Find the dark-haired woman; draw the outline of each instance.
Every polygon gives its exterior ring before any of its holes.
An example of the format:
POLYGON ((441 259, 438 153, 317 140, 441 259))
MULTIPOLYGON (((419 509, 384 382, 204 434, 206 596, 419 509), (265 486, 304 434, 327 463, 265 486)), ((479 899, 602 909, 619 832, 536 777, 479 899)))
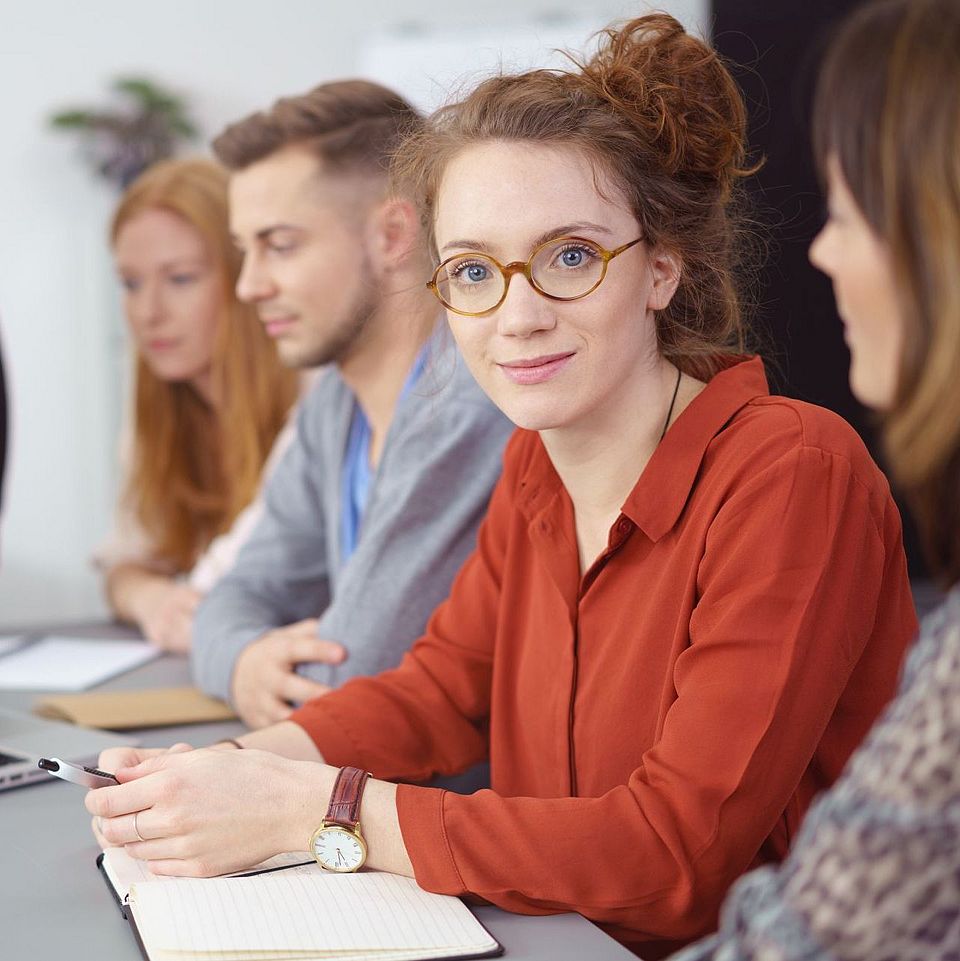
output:
POLYGON ((814 115, 817 157, 828 187, 830 217, 811 249, 811 260, 832 278, 852 357, 851 384, 859 399, 883 413, 890 461, 913 503, 927 546, 930 565, 949 592, 943 604, 925 619, 897 697, 833 789, 813 808, 786 863, 779 870, 765 869, 745 877, 726 904, 720 934, 682 954, 684 959, 794 961, 946 961, 960 956, 960 389, 960 15, 957 0, 885 0, 862 7, 844 26, 832 45, 821 77, 814 115))
MULTIPOLYGON (((892 693, 903 650, 915 626, 896 511, 884 480, 849 427, 826 411, 769 395, 761 362, 740 356, 741 327, 732 274, 731 188, 743 172, 744 112, 736 87, 714 55, 667 16, 640 19, 611 34, 599 55, 576 73, 539 72, 492 79, 437 117, 427 135, 408 144, 398 174, 424 198, 439 265, 432 281, 462 353, 479 383, 518 426, 474 554, 402 666, 305 705, 290 721, 241 738, 244 748, 166 754, 119 773, 125 784, 90 795, 88 806, 102 821, 102 835, 165 874, 218 873, 309 842, 326 809, 340 765, 357 765, 380 779, 418 781, 490 758, 493 789, 470 796, 342 776, 337 797, 357 804, 372 867, 413 875, 429 891, 477 895, 518 913, 582 912, 649 959, 713 927, 723 891, 749 866, 781 858, 813 795, 830 784, 892 693)), ((143 753, 125 752, 103 760, 128 765, 143 753)), ((338 848, 344 870, 360 859, 338 848)))

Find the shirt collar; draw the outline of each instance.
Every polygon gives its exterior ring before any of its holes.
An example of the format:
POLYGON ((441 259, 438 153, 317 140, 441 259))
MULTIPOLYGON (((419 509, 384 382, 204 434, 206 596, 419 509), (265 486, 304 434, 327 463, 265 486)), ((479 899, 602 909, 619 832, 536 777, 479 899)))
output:
MULTIPOLYGON (((622 507, 622 513, 636 524, 655 543, 676 524, 692 490, 704 456, 713 439, 742 407, 755 398, 769 395, 769 391, 762 361, 758 356, 733 359, 711 379, 669 428, 622 507)), ((538 456, 532 457, 521 479, 520 509, 530 519, 548 507, 563 487, 544 448, 538 445, 538 456)))
POLYGON ((713 377, 676 420, 658 446, 623 506, 623 513, 637 524, 652 541, 656 542, 672 529, 679 518, 693 488, 704 456, 711 442, 739 410, 755 398, 768 395, 769 391, 762 361, 759 357, 736 358, 713 377))

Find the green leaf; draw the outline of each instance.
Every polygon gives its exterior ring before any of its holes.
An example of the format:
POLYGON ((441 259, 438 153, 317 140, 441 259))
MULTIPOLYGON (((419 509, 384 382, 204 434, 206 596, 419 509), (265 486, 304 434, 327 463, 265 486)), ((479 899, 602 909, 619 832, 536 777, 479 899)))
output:
POLYGON ((90 111, 74 109, 63 111, 53 115, 50 119, 51 124, 56 127, 69 128, 79 128, 91 126, 96 115, 90 111))

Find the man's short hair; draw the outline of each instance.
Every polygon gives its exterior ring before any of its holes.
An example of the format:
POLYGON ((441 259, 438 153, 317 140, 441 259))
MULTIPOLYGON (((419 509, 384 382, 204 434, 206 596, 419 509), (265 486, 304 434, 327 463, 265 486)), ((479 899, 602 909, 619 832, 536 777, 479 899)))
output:
POLYGON ((392 90, 372 82, 356 79, 321 84, 305 94, 278 99, 269 110, 257 112, 227 127, 212 143, 214 154, 231 171, 241 170, 289 146, 302 146, 317 156, 327 172, 387 177, 392 157, 404 138, 422 127, 423 119, 413 106, 392 90))

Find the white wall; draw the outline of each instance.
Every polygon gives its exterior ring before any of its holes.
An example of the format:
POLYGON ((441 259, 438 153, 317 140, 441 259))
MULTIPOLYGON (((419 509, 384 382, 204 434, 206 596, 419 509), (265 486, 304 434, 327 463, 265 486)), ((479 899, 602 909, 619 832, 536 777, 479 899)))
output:
MULTIPOLYGON (((134 0, 43 0, 32 4, 0 0, 0 86, 3 112, 0 144, 0 320, 12 399, 12 446, 5 499, 0 572, 0 625, 100 616, 104 610, 88 556, 108 527, 115 488, 114 445, 120 414, 125 348, 114 282, 105 246, 105 227, 116 196, 83 167, 73 137, 46 129, 45 118, 66 105, 103 105, 111 79, 124 75, 147 75, 187 96, 206 139, 227 123, 288 93, 300 92, 323 80, 362 73, 392 84, 422 104, 433 105, 454 76, 470 76, 496 65, 502 48, 506 63, 532 63, 531 49, 569 43, 582 46, 584 28, 641 12, 646 7, 621 0, 598 0, 590 4, 568 0, 495 0, 463 5, 443 0, 363 0, 346 4, 324 0, 279 0, 269 5, 241 0, 166 0, 160 5, 134 0)), ((705 23, 706 0, 675 0, 660 4, 692 27, 705 23)))

